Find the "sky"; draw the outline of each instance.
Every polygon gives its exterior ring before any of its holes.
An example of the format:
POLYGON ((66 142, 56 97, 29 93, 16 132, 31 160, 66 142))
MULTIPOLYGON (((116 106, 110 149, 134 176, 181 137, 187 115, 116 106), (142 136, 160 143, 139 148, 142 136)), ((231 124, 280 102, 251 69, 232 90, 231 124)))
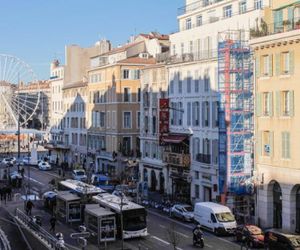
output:
POLYGON ((88 47, 93 45, 96 41, 104 38, 110 40, 114 46, 125 43, 131 35, 153 31, 157 31, 164 34, 169 34, 177 29, 177 9, 184 5, 185 0, 74 0, 0 0, 0 54, 7 54, 15 56, 21 59, 30 65, 39 79, 49 79, 49 74, 50 62, 55 58, 64 61, 64 51, 65 45, 72 44, 77 44, 83 47, 88 47))

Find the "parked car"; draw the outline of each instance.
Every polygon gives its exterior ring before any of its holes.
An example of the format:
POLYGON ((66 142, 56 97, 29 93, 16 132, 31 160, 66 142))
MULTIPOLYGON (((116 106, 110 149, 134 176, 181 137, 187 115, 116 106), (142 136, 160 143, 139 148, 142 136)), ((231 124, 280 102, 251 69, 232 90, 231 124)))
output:
POLYGON ((170 213, 171 217, 175 217, 181 219, 185 221, 193 221, 194 217, 194 212, 192 206, 184 204, 178 204, 176 205, 175 205, 171 208, 170 213))
POLYGON ((262 230, 258 227, 254 225, 241 225, 237 227, 236 232, 236 238, 237 242, 241 242, 243 241, 247 243, 247 244, 251 249, 255 247, 256 248, 263 247, 264 245, 264 234, 262 230))
POLYGON ((16 163, 16 158, 15 157, 11 157, 10 160, 11 163, 14 164, 16 163))
POLYGON ((48 162, 42 161, 38 164, 38 168, 41 170, 50 170, 53 168, 51 166, 48 162))
POLYGON ((53 208, 56 204, 56 202, 57 192, 53 191, 49 191, 45 192, 42 196, 43 202, 44 200, 44 205, 45 207, 51 209, 49 210, 53 210, 53 208))
POLYGON ((23 163, 23 165, 29 165, 31 161, 31 157, 24 157, 22 161, 23 163))
POLYGON ((84 169, 76 169, 72 171, 72 178, 79 181, 87 181, 87 176, 84 169))
POLYGON ((265 248, 265 249, 272 250, 300 250, 300 235, 292 234, 288 234, 278 230, 274 229, 270 229, 265 232, 264 242, 265 248))
POLYGON ((236 229, 237 225, 235 218, 230 209, 226 206, 217 203, 211 202, 199 202, 195 204, 194 214, 194 218, 202 227, 207 229, 213 232, 217 235, 222 234, 234 234, 236 229))
POLYGON ((12 158, 4 158, 2 161, 3 164, 8 165, 12 165, 13 163, 12 158))

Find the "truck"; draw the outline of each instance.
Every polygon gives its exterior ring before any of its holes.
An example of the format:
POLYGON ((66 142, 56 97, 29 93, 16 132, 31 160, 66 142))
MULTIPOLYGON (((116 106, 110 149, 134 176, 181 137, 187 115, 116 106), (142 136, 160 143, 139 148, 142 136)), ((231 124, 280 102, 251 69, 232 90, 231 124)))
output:
POLYGON ((226 206, 217 203, 211 202, 199 202, 195 203, 194 212, 194 217, 195 221, 199 223, 201 227, 202 227, 213 232, 217 235, 226 234, 234 234, 236 229, 237 225, 235 218, 230 209, 226 206))

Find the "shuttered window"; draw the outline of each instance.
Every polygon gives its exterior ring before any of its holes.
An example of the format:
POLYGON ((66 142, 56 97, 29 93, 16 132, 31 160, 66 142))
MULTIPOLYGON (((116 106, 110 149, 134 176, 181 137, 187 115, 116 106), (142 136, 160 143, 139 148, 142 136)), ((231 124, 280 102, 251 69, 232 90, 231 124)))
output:
POLYGON ((290 159, 291 155, 290 154, 290 133, 288 132, 282 132, 282 158, 286 159, 290 159))

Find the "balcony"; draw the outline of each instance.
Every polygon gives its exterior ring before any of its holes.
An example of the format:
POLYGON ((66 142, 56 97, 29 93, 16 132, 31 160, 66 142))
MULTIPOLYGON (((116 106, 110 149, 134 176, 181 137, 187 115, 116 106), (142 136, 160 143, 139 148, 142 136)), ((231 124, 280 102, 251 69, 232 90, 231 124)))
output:
POLYGON ((188 154, 183 154, 167 152, 164 152, 163 155, 163 162, 168 164, 177 166, 187 168, 189 168, 190 164, 190 155, 188 154))
POLYGON ((186 14, 198 9, 206 7, 210 5, 220 2, 224 0, 200 0, 188 5, 186 5, 178 9, 178 16, 186 14))
POLYGON ((256 28, 250 29, 250 35, 251 39, 263 37, 276 34, 287 32, 300 29, 300 19, 296 17, 296 19, 283 20, 282 22, 279 22, 267 24, 264 20, 261 20, 260 28, 256 28))
POLYGON ((48 144, 45 145, 45 148, 50 149, 69 149, 70 147, 68 143, 66 142, 60 141, 50 140, 48 144))
POLYGON ((196 157, 196 161, 207 164, 211 164, 211 155, 209 154, 197 154, 196 157))

